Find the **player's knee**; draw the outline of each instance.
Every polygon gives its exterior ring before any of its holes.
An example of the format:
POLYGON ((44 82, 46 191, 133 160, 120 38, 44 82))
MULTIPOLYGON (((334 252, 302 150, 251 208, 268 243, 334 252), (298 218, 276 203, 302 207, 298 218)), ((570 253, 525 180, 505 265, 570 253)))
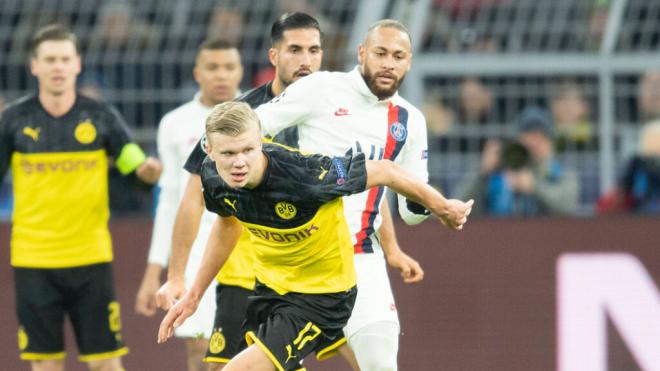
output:
POLYGON ((349 344, 355 354, 359 366, 362 371, 397 371, 397 365, 398 337, 399 329, 398 324, 387 322, 380 322, 366 326, 350 337, 349 344))
POLYGON ((198 339, 196 338, 186 338, 185 342, 188 359, 195 359, 201 361, 204 357, 208 348, 208 339, 202 338, 198 339))
POLYGON ((109 359, 97 360, 88 362, 88 367, 90 371, 124 371, 124 367, 123 369, 120 358, 111 358, 109 359))
POLYGON ((207 366, 207 371, 219 371, 223 369, 225 365, 224 363, 208 363, 207 366))
POLYGON ((374 355, 368 355, 358 356, 358 364, 361 371, 396 371, 397 367, 396 356, 387 356, 372 354, 374 355))
POLYGON ((64 371, 64 360, 44 360, 42 361, 31 361, 31 367, 32 371, 64 371))

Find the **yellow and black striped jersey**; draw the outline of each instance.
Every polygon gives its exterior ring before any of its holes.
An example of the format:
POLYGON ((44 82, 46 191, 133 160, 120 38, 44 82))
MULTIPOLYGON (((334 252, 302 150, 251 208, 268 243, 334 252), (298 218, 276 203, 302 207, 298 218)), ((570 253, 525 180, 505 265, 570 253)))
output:
POLYGON ((257 279, 279 293, 293 292, 314 294, 346 291, 356 284, 351 237, 344 215, 342 196, 364 191, 367 177, 364 154, 357 154, 354 158, 351 153, 343 157, 330 157, 319 155, 305 155, 276 144, 264 143, 263 152, 269 160, 262 183, 253 189, 238 189, 229 187, 218 174, 214 163, 208 158, 203 162, 201 174, 205 200, 207 209, 225 217, 235 216, 249 233, 252 246, 255 250, 255 271, 257 279))
POLYGON ((118 112, 106 105, 79 95, 72 109, 62 117, 53 117, 44 109, 36 95, 30 95, 19 100, 4 112, 0 121, 0 181, 10 166, 12 170, 15 203, 12 217, 11 264, 17 267, 48 268, 71 267, 111 261, 112 257, 111 241, 107 225, 109 216, 108 195, 108 156, 114 158, 116 165, 122 174, 132 173, 144 160, 145 155, 137 144, 131 143, 126 125, 118 112))

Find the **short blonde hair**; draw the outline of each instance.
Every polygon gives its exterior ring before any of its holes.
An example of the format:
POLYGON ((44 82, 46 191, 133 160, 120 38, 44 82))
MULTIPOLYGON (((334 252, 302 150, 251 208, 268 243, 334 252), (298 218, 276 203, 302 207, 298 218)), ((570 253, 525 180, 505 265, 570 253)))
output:
POLYGON ((237 136, 247 131, 255 125, 260 129, 260 122, 257 115, 247 103, 230 101, 216 105, 208 116, 206 120, 205 128, 207 137, 212 133, 217 133, 230 136, 237 136))

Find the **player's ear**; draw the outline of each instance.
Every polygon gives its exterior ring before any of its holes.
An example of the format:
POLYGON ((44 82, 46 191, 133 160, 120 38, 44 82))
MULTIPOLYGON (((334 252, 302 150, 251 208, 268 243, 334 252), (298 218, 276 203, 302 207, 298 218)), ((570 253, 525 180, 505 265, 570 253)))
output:
POLYGON ((274 48, 270 48, 268 51, 268 57, 270 62, 273 67, 276 67, 277 65, 278 50, 274 48))
POLYGON ((36 60, 33 56, 30 61, 30 66, 31 74, 34 76, 36 76, 36 60))
POLYGON ((193 74, 194 80, 199 84, 200 82, 199 73, 199 68, 197 64, 198 63, 196 63, 193 69, 193 74))
POLYGON ((363 64, 364 58, 364 54, 366 53, 365 48, 363 44, 360 44, 358 47, 358 62, 361 66, 363 64))

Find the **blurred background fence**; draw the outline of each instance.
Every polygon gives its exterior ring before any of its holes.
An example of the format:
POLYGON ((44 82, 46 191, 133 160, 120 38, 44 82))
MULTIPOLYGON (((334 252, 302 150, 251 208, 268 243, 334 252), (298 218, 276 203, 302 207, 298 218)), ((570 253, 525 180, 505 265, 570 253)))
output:
MULTIPOLYGON (((369 24, 387 16, 404 21, 411 29, 414 52, 413 66, 402 88, 402 94, 425 111, 429 126, 431 181, 453 196, 460 182, 479 170, 481 148, 487 139, 513 137, 515 118, 524 107, 539 106, 549 111, 559 133, 556 145, 560 162, 578 172, 580 180, 580 213, 590 215, 599 196, 613 187, 626 159, 636 151, 639 128, 660 115, 660 2, 652 0, 289 0, 116 0, 3 0, 0 4, 0 99, 6 103, 36 88, 27 66, 29 36, 40 26, 53 22, 67 23, 80 36, 85 69, 79 80, 81 90, 115 104, 133 127, 139 141, 154 150, 158 122, 165 112, 190 99, 196 90, 191 71, 197 46, 207 37, 222 36, 239 45, 246 71, 242 87, 244 91, 273 77, 266 55, 269 29, 273 20, 284 11, 301 10, 317 16, 324 32, 325 69, 346 70, 356 63, 355 51, 369 24)), ((5 187, 0 193, 5 217, 10 204, 5 187)))

